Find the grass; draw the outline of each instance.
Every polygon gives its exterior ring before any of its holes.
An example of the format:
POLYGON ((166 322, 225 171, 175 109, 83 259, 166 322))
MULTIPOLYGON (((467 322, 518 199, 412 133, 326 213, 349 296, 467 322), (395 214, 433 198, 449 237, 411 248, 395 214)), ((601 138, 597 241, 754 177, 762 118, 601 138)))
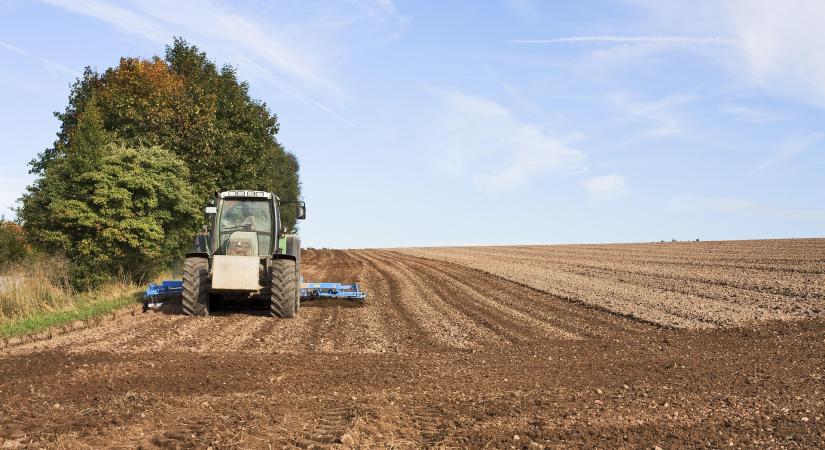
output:
POLYGON ((39 331, 46 328, 92 317, 110 312, 118 308, 137 302, 139 287, 126 279, 114 280, 92 291, 80 293, 73 291, 68 282, 68 261, 58 258, 33 256, 4 269, 0 276, 0 337, 11 337, 39 331))
POLYGON ((111 299, 77 302, 74 308, 57 311, 42 311, 22 318, 7 320, 0 323, 0 336, 5 338, 33 333, 52 327, 105 314, 128 305, 138 303, 137 296, 133 294, 111 299))

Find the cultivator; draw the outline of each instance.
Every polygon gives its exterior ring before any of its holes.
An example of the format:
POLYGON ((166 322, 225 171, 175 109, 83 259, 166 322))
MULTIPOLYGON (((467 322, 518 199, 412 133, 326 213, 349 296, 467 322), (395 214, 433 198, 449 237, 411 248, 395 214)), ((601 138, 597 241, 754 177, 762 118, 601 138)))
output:
POLYGON ((162 306, 164 301, 166 300, 179 298, 182 294, 183 285, 183 281, 171 281, 167 280, 162 282, 159 284, 150 283, 144 295, 144 310, 152 308, 158 308, 162 306))
MULTIPOLYGON (((362 303, 366 300, 366 294, 357 284, 346 284, 330 282, 300 282, 300 301, 341 299, 362 303)), ((144 295, 144 310, 160 308, 165 301, 181 298, 184 282, 175 280, 166 280, 158 284, 150 283, 144 295)))
POLYGON ((353 300, 361 303, 365 300, 366 296, 365 292, 361 290, 357 284, 346 284, 326 282, 320 282, 318 283, 301 283, 300 296, 301 300, 326 299, 338 299, 353 300))

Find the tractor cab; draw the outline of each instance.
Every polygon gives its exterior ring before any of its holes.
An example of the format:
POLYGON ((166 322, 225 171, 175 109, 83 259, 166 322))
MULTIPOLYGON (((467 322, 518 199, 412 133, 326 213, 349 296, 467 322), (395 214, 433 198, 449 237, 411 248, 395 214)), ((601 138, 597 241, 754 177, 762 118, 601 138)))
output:
POLYGON ((259 256, 263 257, 277 253, 286 253, 286 242, 288 236, 281 232, 280 205, 294 202, 297 206, 296 215, 299 220, 305 218, 305 205, 303 201, 291 202, 282 202, 275 194, 259 191, 227 191, 219 194, 214 202, 215 206, 210 206, 205 209, 208 221, 208 232, 200 237, 196 245, 199 252, 207 253, 211 256, 217 255, 240 256, 259 256))
POLYGON ((259 195, 248 197, 244 191, 244 196, 230 196, 231 193, 237 195, 238 191, 230 191, 219 194, 215 215, 212 221, 211 246, 214 255, 261 256, 266 256, 274 253, 274 242, 277 242, 280 222, 279 211, 277 207, 277 197, 269 193, 257 192, 251 193, 259 195))

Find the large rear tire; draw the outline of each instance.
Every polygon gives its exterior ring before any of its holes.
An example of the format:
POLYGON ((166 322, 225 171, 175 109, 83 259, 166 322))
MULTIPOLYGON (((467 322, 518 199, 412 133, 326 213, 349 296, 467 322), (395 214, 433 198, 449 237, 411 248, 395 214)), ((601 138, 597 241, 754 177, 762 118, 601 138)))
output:
POLYGON ((296 273, 296 265, 295 261, 287 259, 276 259, 271 261, 270 286, 271 284, 270 309, 270 315, 274 317, 285 318, 293 318, 297 309, 298 295, 296 273))
POLYGON ((184 260, 182 300, 181 302, 183 314, 191 316, 209 316, 209 301, 208 260, 200 257, 191 257, 184 260))

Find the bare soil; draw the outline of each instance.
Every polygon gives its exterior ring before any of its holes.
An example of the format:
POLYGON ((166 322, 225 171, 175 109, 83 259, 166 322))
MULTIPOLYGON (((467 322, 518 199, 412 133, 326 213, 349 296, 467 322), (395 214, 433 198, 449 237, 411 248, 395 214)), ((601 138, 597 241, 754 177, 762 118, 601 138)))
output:
MULTIPOLYGON (((825 447, 825 319, 813 311, 822 280, 822 242, 815 245, 796 247, 786 259, 782 244, 764 257, 759 243, 726 243, 717 251, 747 256, 723 259, 710 247, 703 247, 706 261, 680 253, 650 254, 631 246, 625 257, 594 246, 584 257, 558 256, 569 267, 578 264, 596 286, 607 278, 601 270, 619 273, 640 290, 623 292, 619 299, 649 306, 647 294, 634 298, 631 293, 670 291, 676 285, 661 268, 674 268, 692 283, 683 288, 748 295, 743 304, 759 307, 760 295, 798 296, 803 313, 782 315, 782 322, 769 315, 758 322, 711 320, 697 312, 686 316, 710 326, 666 327, 659 321, 585 300, 589 297, 557 295, 523 282, 492 275, 500 249, 488 249, 484 271, 462 264, 382 250, 305 252, 303 262, 306 279, 360 282, 370 295, 363 307, 343 301, 307 301, 292 321, 267 318, 265 309, 229 308, 205 319, 177 315, 175 309, 121 317, 92 328, 0 351, 0 447, 206 448, 364 447, 489 447, 494 448, 691 446, 780 448, 825 447), (784 280, 807 280, 807 286, 787 282, 783 290, 762 278, 751 282, 743 275, 719 285, 717 274, 741 272, 746 275, 763 270, 784 280)), ((509 247, 506 252, 533 261, 524 266, 541 266, 541 250, 509 247)), ((545 247, 566 256, 571 247, 545 247)))
POLYGON ((406 254, 452 262, 470 267, 577 302, 662 325, 683 328, 704 328, 747 324, 756 321, 810 318, 825 318, 825 239, 781 240, 594 245, 487 247, 451 247, 400 249, 406 254))

